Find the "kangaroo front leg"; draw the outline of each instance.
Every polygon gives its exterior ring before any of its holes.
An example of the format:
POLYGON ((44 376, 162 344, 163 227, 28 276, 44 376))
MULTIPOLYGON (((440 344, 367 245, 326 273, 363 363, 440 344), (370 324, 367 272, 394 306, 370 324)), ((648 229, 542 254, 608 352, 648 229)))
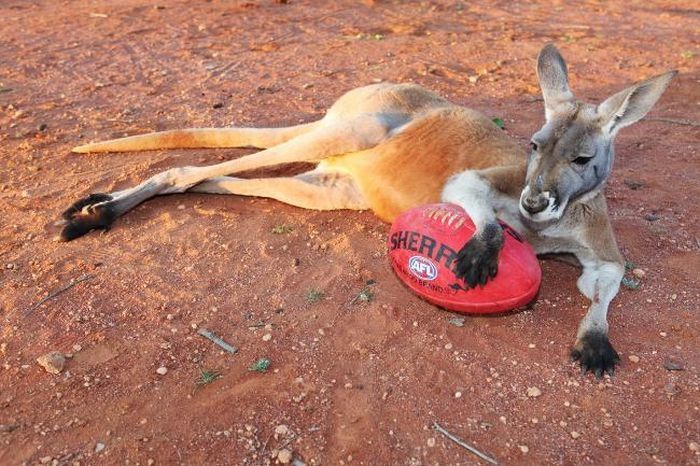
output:
POLYGON ((609 304, 618 292, 621 280, 624 274, 624 266, 616 262, 608 262, 596 260, 592 261, 579 257, 584 267, 583 272, 577 283, 579 290, 592 301, 589 309, 579 325, 576 342, 571 354, 572 359, 579 362, 584 373, 590 370, 599 378, 606 372, 611 375, 614 373, 615 365, 619 360, 619 356, 609 341, 607 315, 609 304))
POLYGON ((456 175, 447 182, 442 194, 442 200, 456 204, 464 208, 476 227, 476 233, 458 252, 455 269, 455 275, 471 287, 483 285, 497 274, 499 254, 503 246, 503 230, 496 218, 496 211, 504 208, 509 204, 518 203, 508 194, 510 190, 517 191, 524 178, 523 167, 513 166, 511 167, 500 167, 478 171, 469 170, 456 175), (497 188, 505 185, 505 189, 497 188))

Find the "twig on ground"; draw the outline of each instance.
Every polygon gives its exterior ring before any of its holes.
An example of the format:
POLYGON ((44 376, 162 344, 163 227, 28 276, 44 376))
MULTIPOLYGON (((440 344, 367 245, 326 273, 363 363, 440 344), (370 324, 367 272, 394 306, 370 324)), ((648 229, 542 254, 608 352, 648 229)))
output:
POLYGON ((436 422, 433 422, 433 428, 451 440, 480 458, 494 465, 499 463, 494 459, 481 452, 475 448, 466 443, 443 428, 436 422))
POLYGON ((689 126, 698 127, 700 126, 700 122, 682 119, 671 118, 661 117, 647 117, 643 120, 650 121, 654 121, 670 123, 675 124, 689 126))
POLYGON ((77 279, 73 280, 68 284, 56 291, 50 294, 26 310, 24 316, 27 316, 36 309, 49 300, 55 297, 68 290, 79 283, 95 277, 91 274, 85 274, 77 279))
POLYGON ((202 327, 198 329, 198 334, 208 339, 228 352, 234 355, 238 350, 237 348, 229 344, 212 332, 207 329, 202 327))

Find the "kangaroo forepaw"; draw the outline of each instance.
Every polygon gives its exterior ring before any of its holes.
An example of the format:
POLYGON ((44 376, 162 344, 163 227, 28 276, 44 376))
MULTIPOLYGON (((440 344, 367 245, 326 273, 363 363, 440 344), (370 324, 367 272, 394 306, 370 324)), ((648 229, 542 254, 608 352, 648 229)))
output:
POLYGON ((472 288, 478 285, 484 286, 489 279, 496 276, 498 269, 498 259, 503 243, 503 233, 500 227, 496 224, 489 224, 482 234, 473 236, 458 253, 456 261, 455 274, 458 279, 463 279, 466 284, 472 288))
POLYGON ((63 212, 62 216, 67 223, 61 232, 61 241, 69 241, 84 235, 94 229, 101 229, 106 230, 117 217, 118 215, 114 206, 113 197, 107 194, 99 193, 92 194, 76 202, 63 212))
POLYGON ((614 375, 616 365, 620 359, 618 354, 610 343, 607 334, 600 332, 588 332, 578 339, 571 353, 571 357, 573 361, 578 361, 583 375, 589 371, 595 374, 596 378, 600 378, 606 373, 614 375))

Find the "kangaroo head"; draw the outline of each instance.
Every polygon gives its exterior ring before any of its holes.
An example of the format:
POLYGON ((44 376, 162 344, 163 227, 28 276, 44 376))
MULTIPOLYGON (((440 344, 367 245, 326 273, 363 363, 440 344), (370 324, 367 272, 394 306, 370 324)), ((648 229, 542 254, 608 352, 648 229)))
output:
POLYGON ((676 72, 672 71, 636 84, 610 97, 598 106, 577 101, 569 88, 566 64, 555 46, 549 44, 544 47, 538 57, 537 72, 545 106, 545 124, 532 138, 525 185, 520 198, 520 211, 525 218, 533 222, 547 222, 559 220, 569 205, 580 200, 588 199, 597 194, 610 174, 614 159, 613 142, 619 130, 640 120, 652 107, 664 91, 676 72))

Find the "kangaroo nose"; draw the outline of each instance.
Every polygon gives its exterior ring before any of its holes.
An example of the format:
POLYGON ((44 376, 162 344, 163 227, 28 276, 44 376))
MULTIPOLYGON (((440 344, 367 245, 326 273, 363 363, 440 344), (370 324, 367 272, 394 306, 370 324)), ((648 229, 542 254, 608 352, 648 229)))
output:
POLYGON ((534 197, 524 197, 521 203, 523 207, 528 213, 532 214, 536 214, 544 210, 548 206, 549 202, 544 196, 539 195, 534 197))

